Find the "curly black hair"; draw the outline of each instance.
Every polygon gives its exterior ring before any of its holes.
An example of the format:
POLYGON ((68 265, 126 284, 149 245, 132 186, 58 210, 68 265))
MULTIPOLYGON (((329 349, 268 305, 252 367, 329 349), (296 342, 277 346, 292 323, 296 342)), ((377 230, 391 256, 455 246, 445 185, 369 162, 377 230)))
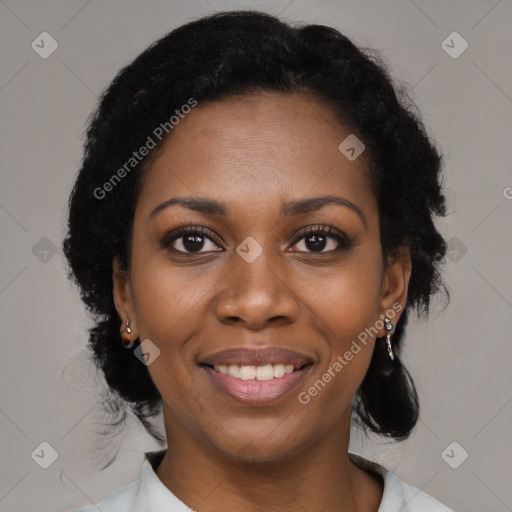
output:
POLYGON ((89 330, 89 344, 97 367, 101 370, 112 393, 106 401, 109 411, 125 415, 114 424, 121 425, 129 408, 158 442, 163 443, 163 436, 148 419, 161 412, 162 399, 147 370, 121 343, 120 320, 113 301, 112 263, 116 254, 128 269, 135 207, 144 173, 165 137, 152 138, 157 147, 150 155, 133 163, 134 151, 145 145, 157 126, 169 126, 170 117, 192 101, 213 101, 257 91, 305 93, 326 104, 364 142, 371 166, 372 187, 378 204, 382 251, 385 264, 401 245, 409 247, 412 265, 406 306, 393 335, 395 359, 390 361, 384 343, 376 343, 369 369, 352 403, 355 419, 364 429, 395 440, 407 439, 418 420, 419 404, 414 382, 399 358, 409 311, 414 308, 420 316, 428 314, 430 302, 434 294, 443 291, 448 299, 448 292, 440 274, 447 244, 434 225, 433 217, 446 215, 445 198, 442 193, 442 155, 428 136, 421 117, 404 84, 395 85, 379 51, 357 46, 336 29, 316 24, 292 24, 272 15, 256 11, 233 11, 215 13, 180 26, 159 39, 119 72, 101 98, 97 110, 89 120, 82 164, 69 200, 68 231, 62 247, 70 267, 69 275, 79 287, 82 299, 95 320, 95 326, 89 330), (111 181, 116 172, 123 180, 111 181), (125 168, 128 161, 132 162, 132 169, 125 168))

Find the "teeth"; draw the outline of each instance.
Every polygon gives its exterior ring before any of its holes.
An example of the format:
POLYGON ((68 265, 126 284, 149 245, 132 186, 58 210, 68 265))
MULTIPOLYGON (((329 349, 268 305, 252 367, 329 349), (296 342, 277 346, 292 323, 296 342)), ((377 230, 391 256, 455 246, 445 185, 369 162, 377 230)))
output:
POLYGON ((285 374, 285 366, 282 364, 273 365, 274 377, 278 378, 284 376, 285 374))
MULTIPOLYGON (((227 366, 227 374, 233 377, 239 378, 240 369, 240 366, 236 365, 231 365, 227 366)), ((217 367, 214 366, 214 367, 217 371, 217 367)))
POLYGON ((242 366, 240 367, 239 378, 242 380, 250 380, 255 379, 256 375, 256 367, 254 366, 242 366))
POLYGON ((273 365, 268 364, 268 365, 256 367, 256 379, 259 380, 269 380, 273 378, 274 378, 274 370, 272 366, 273 365))
POLYGON ((273 378, 278 378, 282 377, 286 374, 291 374, 294 370, 294 366, 290 364, 290 365, 277 364, 273 365, 267 364, 268 365, 256 366, 224 365, 214 365, 214 369, 220 373, 225 374, 244 380, 269 380, 273 378))

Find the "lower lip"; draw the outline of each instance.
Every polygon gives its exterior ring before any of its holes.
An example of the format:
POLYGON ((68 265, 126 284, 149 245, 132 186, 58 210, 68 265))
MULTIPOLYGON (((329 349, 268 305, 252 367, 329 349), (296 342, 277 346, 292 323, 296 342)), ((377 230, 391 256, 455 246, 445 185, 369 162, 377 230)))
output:
POLYGON ((246 405, 267 405, 278 400, 286 395, 302 381, 310 370, 312 366, 311 364, 284 376, 267 380, 242 380, 232 376, 218 372, 207 366, 202 367, 216 387, 235 400, 246 405))

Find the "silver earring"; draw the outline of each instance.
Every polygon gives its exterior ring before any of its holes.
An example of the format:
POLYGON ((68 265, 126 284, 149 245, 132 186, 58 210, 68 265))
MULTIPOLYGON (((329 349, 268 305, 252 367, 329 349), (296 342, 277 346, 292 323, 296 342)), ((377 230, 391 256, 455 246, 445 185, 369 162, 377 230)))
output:
POLYGON ((385 317, 384 320, 385 324, 385 328, 387 332, 386 336, 386 340, 387 348, 391 361, 392 360, 394 359, 394 355, 392 350, 391 341, 391 332, 393 328, 393 325, 388 317, 385 317))
POLYGON ((125 335, 126 332, 128 335, 132 333, 132 329, 129 326, 129 320, 127 320, 126 328, 125 329, 121 329, 121 336, 124 347, 129 348, 133 346, 135 340, 131 340, 129 336, 125 335))

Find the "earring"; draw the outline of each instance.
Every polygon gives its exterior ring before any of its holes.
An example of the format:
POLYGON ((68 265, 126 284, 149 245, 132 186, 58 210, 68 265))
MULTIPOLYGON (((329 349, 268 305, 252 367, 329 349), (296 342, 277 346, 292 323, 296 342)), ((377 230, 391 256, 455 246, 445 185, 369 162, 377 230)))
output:
POLYGON ((134 342, 134 340, 130 340, 130 337, 123 334, 126 332, 127 334, 131 334, 132 330, 129 325, 130 325, 130 322, 128 318, 125 329, 121 329, 121 334, 122 340, 124 347, 129 348, 133 346, 134 342))
POLYGON ((394 356, 391 345, 391 330, 393 329, 393 325, 388 317, 385 317, 384 319, 386 332, 387 330, 386 339, 387 349, 391 360, 393 360, 394 356))

